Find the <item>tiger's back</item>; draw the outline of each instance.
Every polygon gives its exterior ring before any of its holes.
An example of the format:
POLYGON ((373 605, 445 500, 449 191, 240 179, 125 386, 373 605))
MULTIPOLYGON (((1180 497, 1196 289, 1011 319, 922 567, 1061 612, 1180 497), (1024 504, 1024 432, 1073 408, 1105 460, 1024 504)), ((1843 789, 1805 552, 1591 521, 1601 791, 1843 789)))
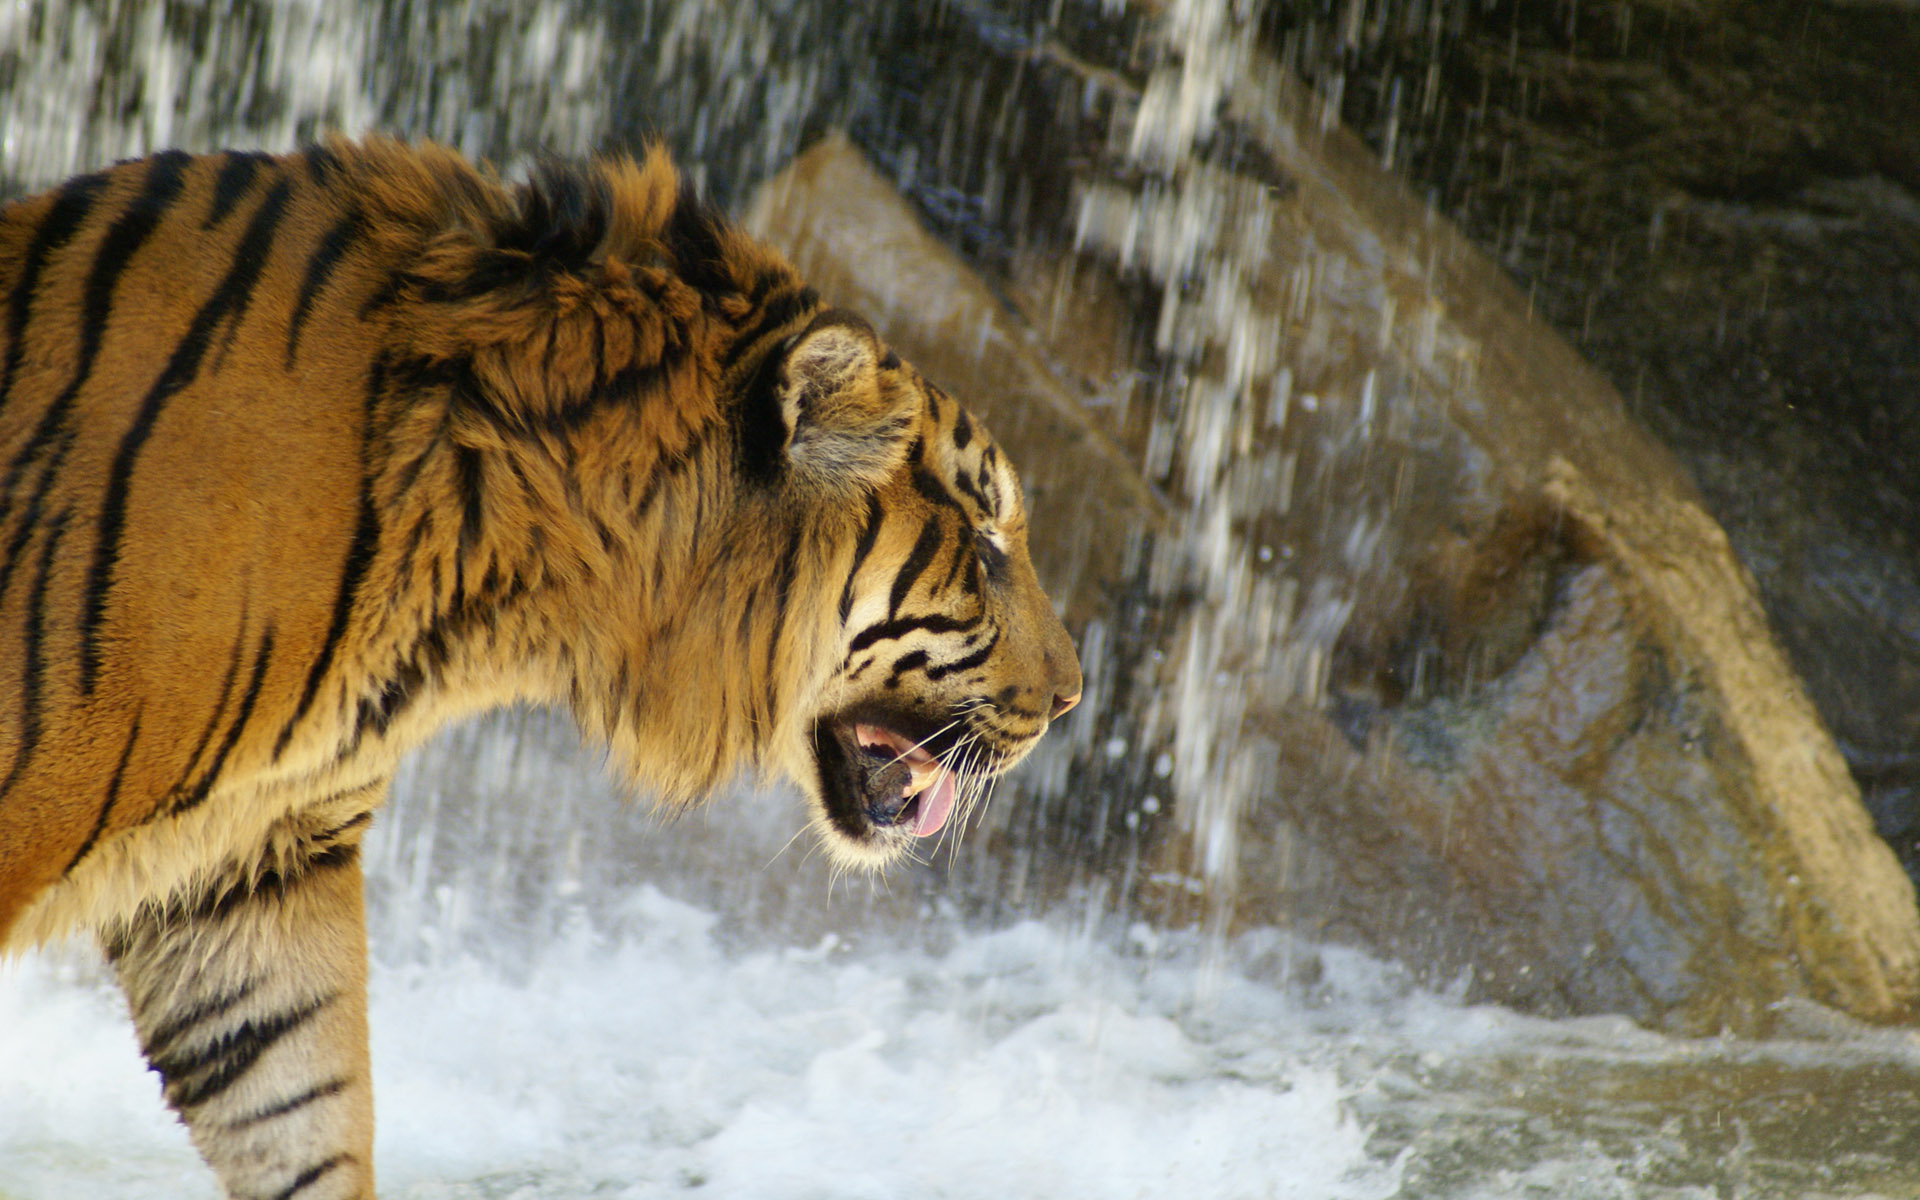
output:
POLYGON ((687 804, 743 769, 787 776, 803 789, 821 839, 841 864, 880 867, 961 819, 1079 696, 1079 664, 1028 562, 1019 480, 984 428, 850 314, 825 306, 779 255, 734 230, 684 188, 664 154, 542 172, 512 189, 448 151, 375 139, 287 156, 157 154, 0 209, 0 952, 78 929, 100 935, 167 1096, 232 1195, 367 1196, 372 1189, 359 844, 400 755, 452 718, 514 700, 565 704, 635 783, 687 804))
POLYGON ((344 562, 353 547, 361 490, 362 398, 379 326, 356 315, 373 285, 351 203, 325 181, 340 168, 326 150, 298 159, 164 155, 85 177, 0 215, 0 630, 19 653, 0 654, 0 693, 21 701, 0 708, 0 797, 35 801, 0 803, 0 930, 32 896, 118 832, 142 824, 159 809, 193 810, 224 773, 271 757, 273 736, 292 714, 304 672, 326 641, 336 597, 314 568, 344 562))

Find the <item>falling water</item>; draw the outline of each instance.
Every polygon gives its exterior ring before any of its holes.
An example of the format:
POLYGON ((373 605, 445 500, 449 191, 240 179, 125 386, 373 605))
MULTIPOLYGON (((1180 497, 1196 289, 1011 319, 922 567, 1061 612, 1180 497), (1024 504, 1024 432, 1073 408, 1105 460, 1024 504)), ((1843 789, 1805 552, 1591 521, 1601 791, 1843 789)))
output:
MULTIPOLYGON (((973 842, 888 882, 833 880, 804 840, 793 795, 739 791, 672 822, 622 800, 563 717, 518 710, 450 731, 407 763, 367 848, 374 1041, 385 1194, 420 1198, 717 1195, 839 1196, 1758 1197, 1920 1194, 1916 1042, 1790 1005, 1773 1041, 1668 1038, 1612 1017, 1546 1020, 1466 1001, 1463 988, 1282 929, 1146 921, 1130 904, 1155 827, 1189 833, 1191 850, 1159 883, 1183 895, 1231 892, 1248 801, 1284 785, 1235 680, 1261 679, 1266 695, 1324 702, 1334 648, 1356 609, 1382 587, 1390 544, 1423 533, 1413 512, 1418 397, 1473 366, 1430 312, 1395 299, 1379 244, 1301 242, 1280 256, 1268 185, 1218 166, 1216 116, 1233 96, 1271 118, 1238 131, 1249 155, 1294 135, 1235 5, 1176 0, 1150 21, 1120 22, 1120 6, 1070 0, 1030 13, 990 5, 783 3, 429 3, 242 0, 221 4, 0 1, 0 189, 19 191, 159 146, 287 148, 332 129, 432 136, 516 172, 538 153, 581 154, 664 135, 713 194, 735 203, 824 128, 849 127, 944 235, 986 261, 1022 253, 1021 222, 1054 221, 1084 254, 1118 266, 1145 291, 1163 376, 1110 403, 1116 435, 1170 501, 1169 528, 1137 540, 1133 603, 1169 634, 1152 653, 1111 613, 1087 629, 1088 704, 1000 797, 990 833, 1029 835, 1014 868, 973 842), (972 46, 1007 72, 1070 55, 1098 84, 1065 102, 1116 166, 1067 195, 1027 187, 1012 157, 1021 116, 979 84, 913 112, 897 86, 952 43, 972 46), (1399 342, 1414 378, 1366 367, 1354 345, 1399 342), (1059 814, 1099 793, 1101 818, 1061 834, 1059 814), (1106 37, 1112 60, 1146 65, 1122 74, 1085 61, 1106 37)), ((0 973, 0 1198, 212 1196, 215 1189, 141 1067, 119 1003, 89 950, 34 955, 0 973)))

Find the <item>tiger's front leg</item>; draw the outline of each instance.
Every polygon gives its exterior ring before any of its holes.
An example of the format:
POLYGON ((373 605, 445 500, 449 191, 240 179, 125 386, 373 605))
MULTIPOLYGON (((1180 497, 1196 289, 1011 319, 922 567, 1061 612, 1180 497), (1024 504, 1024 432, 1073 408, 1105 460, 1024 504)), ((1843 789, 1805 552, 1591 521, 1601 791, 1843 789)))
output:
POLYGON ((128 999, 143 1051, 199 1150, 232 1198, 327 1200, 373 1197, 371 1088, 366 1011, 366 946, 359 841, 382 791, 375 788, 358 816, 330 828, 290 832, 260 866, 240 878, 228 878, 194 898, 144 910, 138 920, 108 935, 106 949, 128 999))

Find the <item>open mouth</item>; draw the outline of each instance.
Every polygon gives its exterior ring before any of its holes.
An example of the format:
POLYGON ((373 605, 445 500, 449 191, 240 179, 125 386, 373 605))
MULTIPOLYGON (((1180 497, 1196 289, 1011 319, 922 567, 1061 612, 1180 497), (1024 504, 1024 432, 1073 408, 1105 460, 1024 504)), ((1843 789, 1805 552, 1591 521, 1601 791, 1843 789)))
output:
POLYGON ((889 831, 929 838, 944 828, 952 812, 960 777, 940 764, 934 750, 904 732, 895 723, 851 718, 821 720, 814 729, 814 748, 822 795, 830 821, 853 841, 865 842, 889 831))

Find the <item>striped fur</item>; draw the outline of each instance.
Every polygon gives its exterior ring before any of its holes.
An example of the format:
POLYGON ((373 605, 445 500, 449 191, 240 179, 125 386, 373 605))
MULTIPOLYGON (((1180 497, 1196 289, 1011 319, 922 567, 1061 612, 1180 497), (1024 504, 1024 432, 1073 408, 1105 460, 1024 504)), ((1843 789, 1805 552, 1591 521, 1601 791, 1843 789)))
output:
POLYGON ((546 170, 512 189, 445 150, 372 139, 285 156, 164 154, 116 166, 0 210, 0 949, 89 928, 102 936, 166 1094, 233 1196, 355 1197, 372 1191, 358 843, 399 755, 451 719, 514 700, 567 704, 637 785, 681 806, 743 770, 790 777, 807 793, 824 843, 843 865, 877 866, 912 851, 943 770, 966 809, 1079 695, 1078 662, 1028 563, 1018 480, 982 427, 890 352, 860 318, 825 306, 778 255, 738 233, 692 197, 663 154, 546 170))

